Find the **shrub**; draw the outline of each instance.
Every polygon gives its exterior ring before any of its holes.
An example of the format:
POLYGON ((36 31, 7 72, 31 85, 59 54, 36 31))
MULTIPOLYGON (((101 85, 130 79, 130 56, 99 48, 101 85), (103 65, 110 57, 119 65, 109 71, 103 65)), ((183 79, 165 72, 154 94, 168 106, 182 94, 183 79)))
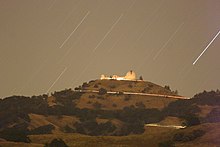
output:
POLYGON ((82 87, 80 85, 79 87, 75 87, 75 90, 82 90, 82 87))
POLYGON ((68 147, 65 142, 61 139, 53 139, 50 143, 45 145, 45 147, 68 147))
POLYGON ((80 123, 76 123, 76 130, 78 133, 95 136, 100 135, 106 135, 113 133, 116 128, 113 124, 109 121, 105 123, 98 124, 95 120, 87 120, 89 121, 85 121, 80 123))
POLYGON ((33 135, 44 134, 51 134, 53 129, 55 129, 55 127, 53 125, 49 124, 50 125, 41 126, 35 129, 30 131, 29 134, 33 135))
POLYGON ((113 107, 117 107, 117 106, 114 102, 112 105, 113 107))
POLYGON ((97 96, 97 99, 104 100, 105 98, 101 96, 97 96))
POLYGON ((129 84, 128 86, 129 88, 133 88, 132 84, 129 84))
POLYGON ((95 83, 94 88, 99 88, 98 84, 96 84, 95 83))
POLYGON ((195 130, 189 133, 181 133, 183 132, 178 133, 173 136, 173 141, 184 142, 186 142, 194 140, 199 137, 203 136, 205 133, 205 131, 198 129, 199 130, 195 130))
POLYGON ((96 102, 93 104, 93 107, 98 110, 101 109, 102 105, 100 103, 96 102))
POLYGON ((126 96, 124 99, 124 101, 128 101, 132 98, 130 96, 126 96))
POLYGON ((178 95, 178 90, 173 91, 174 94, 177 95, 178 95))
POLYGON ((65 133, 75 133, 76 132, 75 129, 72 128, 67 125, 66 125, 63 130, 64 130, 65 133))
POLYGON ((197 129, 199 130, 194 130, 193 133, 194 137, 197 138, 202 136, 206 133, 205 132, 204 130, 197 129))
POLYGON ((144 106, 143 102, 138 102, 134 105, 138 108, 145 109, 145 104, 144 106))
POLYGON ((139 80, 142 80, 143 82, 143 77, 141 76, 140 75, 139 80))
POLYGON ((160 147, 175 147, 174 144, 174 142, 170 140, 162 142, 161 142, 157 145, 160 147))
POLYGON ((178 133, 173 136, 173 140, 176 141, 182 141, 184 136, 184 133, 180 132, 182 133, 178 133))
POLYGON ((144 88, 141 92, 143 93, 146 93, 150 91, 152 89, 149 87, 144 88))
POLYGON ((116 88, 116 86, 112 84, 108 86, 112 89, 116 88))
POLYGON ((166 85, 164 87, 166 90, 171 91, 170 86, 166 85))
POLYGON ((96 80, 93 80, 89 81, 89 83, 94 83, 95 81, 96 80))
POLYGON ((216 108, 213 108, 215 109, 211 109, 213 110, 207 115, 205 119, 207 123, 208 122, 212 122, 210 123, 216 122, 220 122, 220 109, 216 108))
POLYGON ((189 114, 182 117, 185 119, 185 124, 186 126, 190 126, 199 125, 200 124, 200 120, 199 119, 196 115, 193 114, 189 114))
POLYGON ((148 85, 151 89, 154 85, 152 84, 148 84, 148 85))
POLYGON ((89 98, 95 98, 95 95, 89 95, 89 98))
POLYGON ((107 93, 107 90, 103 88, 100 88, 99 91, 98 95, 99 93, 99 95, 103 95, 107 93))
POLYGON ((15 128, 7 128, 0 132, 0 138, 2 138, 8 141, 20 142, 24 142, 29 143, 30 141, 30 140, 27 135, 29 135, 26 133, 28 132, 22 129, 19 129, 19 130, 15 128))
POLYGON ((82 86, 84 88, 89 87, 89 84, 86 82, 84 82, 82 86))

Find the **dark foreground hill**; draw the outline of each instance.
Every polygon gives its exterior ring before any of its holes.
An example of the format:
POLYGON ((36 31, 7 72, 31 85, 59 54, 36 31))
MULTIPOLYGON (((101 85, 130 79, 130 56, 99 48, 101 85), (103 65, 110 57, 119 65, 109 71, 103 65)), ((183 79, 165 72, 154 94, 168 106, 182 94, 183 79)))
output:
POLYGON ((164 88, 158 85, 148 82, 143 83, 126 81, 120 84, 123 81, 105 80, 99 80, 86 83, 74 90, 68 89, 59 92, 55 92, 50 96, 46 95, 29 97, 19 96, 13 96, 0 100, 0 138, 2 138, 0 144, 9 145, 13 142, 26 142, 30 145, 40 146, 43 144, 48 143, 55 138, 62 138, 68 145, 85 146, 85 139, 91 147, 97 140, 101 146, 106 146, 111 142, 115 145, 131 145, 142 146, 154 137, 155 141, 151 146, 160 145, 170 145, 174 144, 180 146, 183 144, 192 144, 195 142, 204 142, 203 145, 219 145, 219 142, 215 140, 219 135, 217 130, 220 120, 220 95, 219 91, 204 92, 196 95, 191 99, 176 99, 165 97, 134 95, 129 95, 122 93, 125 91, 134 92, 153 93, 171 95, 177 95, 168 88, 164 88), (146 127, 146 124, 175 125, 187 126, 187 128, 178 130, 172 128, 146 127), (84 90, 97 90, 100 92, 94 93, 81 91, 84 90), (107 91, 116 91, 119 93, 107 93, 107 91), (90 136, 110 136, 108 137, 92 137, 90 136))

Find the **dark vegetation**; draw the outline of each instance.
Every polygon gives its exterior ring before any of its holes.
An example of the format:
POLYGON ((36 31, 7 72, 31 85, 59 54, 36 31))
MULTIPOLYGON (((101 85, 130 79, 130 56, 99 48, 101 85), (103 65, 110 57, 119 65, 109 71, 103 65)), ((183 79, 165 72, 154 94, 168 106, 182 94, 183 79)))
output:
POLYGON ((220 94, 219 90, 215 91, 211 91, 209 92, 205 91, 201 93, 195 95, 192 99, 188 100, 180 100, 170 103, 163 111, 164 115, 171 116, 173 116, 185 119, 186 120, 185 124, 188 126, 197 125, 204 121, 207 122, 220 122, 219 114, 219 109, 214 109, 210 112, 206 118, 200 118, 198 117, 198 113, 201 111, 198 105, 204 105, 215 106, 219 106, 220 104, 220 94))
POLYGON ((175 134, 173 138, 173 141, 182 142, 186 142, 194 140, 199 137, 203 136, 205 133, 205 131, 201 130, 197 129, 199 130, 193 130, 192 132, 188 133, 181 133, 183 132, 175 134))
POLYGON ((143 80, 143 77, 141 76, 140 75, 139 80, 143 80))
POLYGON ((107 93, 107 90, 103 88, 100 88, 99 91, 98 95, 99 93, 99 95, 103 95, 107 93))
POLYGON ((11 128, 6 128, 0 132, 0 138, 2 138, 8 141, 20 142, 24 142, 29 143, 30 141, 31 140, 27 137, 28 133, 27 129, 22 127, 21 128, 13 127, 11 128))
POLYGON ((77 123, 75 124, 76 128, 76 132, 83 134, 92 135, 90 136, 104 135, 108 135, 112 133, 117 128, 109 121, 105 123, 98 124, 95 120, 86 120, 88 121, 84 121, 80 123, 77 123))
POLYGON ((61 139, 53 139, 49 144, 45 144, 45 147, 68 147, 65 142, 61 139))
POLYGON ((160 142, 158 145, 158 147, 175 147, 174 144, 175 143, 171 140, 166 140, 168 141, 160 142))
POLYGON ((158 146, 161 147, 173 147, 176 145, 174 144, 179 142, 183 143, 195 140, 196 139, 203 136, 203 134, 204 136, 206 132, 204 130, 198 129, 196 130, 194 130, 190 132, 184 132, 180 130, 181 131, 173 135, 172 139, 171 140, 167 140, 159 143, 158 146))
POLYGON ((205 119, 205 122, 215 123, 216 122, 220 122, 220 109, 216 108, 214 108, 207 116, 205 119))
POLYGON ((55 127, 53 125, 49 124, 50 125, 41 126, 33 130, 29 131, 28 132, 29 135, 33 135, 46 134, 51 134, 53 129, 55 129, 55 127))
MULTIPOLYGON (((48 96, 44 95, 28 97, 20 96, 14 96, 6 98, 0 101, 0 137, 10 141, 30 142, 27 136, 29 134, 41 134, 50 133, 55 128, 52 125, 42 126, 31 131, 27 130, 28 124, 30 121, 28 114, 32 113, 44 115, 55 115, 59 116, 64 115, 75 116, 79 118, 80 122, 76 123, 74 129, 67 126, 64 128, 65 132, 76 132, 89 135, 118 135, 139 134, 144 132, 144 124, 149 123, 156 123, 168 116, 173 116, 185 119, 185 125, 190 126, 199 124, 202 122, 219 122, 220 120, 219 109, 214 109, 208 114, 206 118, 199 118, 197 113, 201 111, 198 105, 209 105, 213 106, 220 105, 220 95, 219 91, 213 91, 207 92, 205 91, 196 95, 191 100, 178 100, 171 103, 165 108, 163 110, 153 109, 146 109, 143 103, 136 103, 135 106, 126 107, 122 110, 103 110, 103 106, 97 102, 93 103, 94 109, 80 109, 76 107, 75 102, 81 97, 82 93, 68 89, 61 91, 52 93, 52 96, 56 98, 56 103, 59 105, 49 106, 47 102, 48 96), (124 123, 121 128, 118 129, 111 121, 113 119, 119 120, 124 123), (109 120, 108 122, 99 124, 96 122, 96 118, 100 118, 109 120), (14 123, 17 125, 11 127, 7 127, 14 123)), ((179 134, 174 137, 174 141, 179 141, 191 140, 204 134, 204 132, 198 131, 188 134, 179 134)), ((99 96, 106 94, 106 89, 99 89, 99 96)), ((170 143, 169 140, 168 142, 161 142, 160 147, 170 143)), ((124 100, 127 101, 133 97, 126 96, 124 100)), ((92 94, 89 98, 95 98, 92 94)), ((85 83, 83 87, 87 87, 85 83)), ((115 103, 114 107, 118 106, 115 103)))

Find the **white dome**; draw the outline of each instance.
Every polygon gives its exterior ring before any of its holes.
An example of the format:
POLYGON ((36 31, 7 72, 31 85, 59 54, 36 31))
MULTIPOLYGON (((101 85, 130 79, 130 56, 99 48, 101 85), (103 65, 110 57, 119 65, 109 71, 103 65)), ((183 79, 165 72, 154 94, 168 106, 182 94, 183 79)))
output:
POLYGON ((130 80, 136 80, 136 76, 135 72, 131 70, 132 71, 130 71, 126 74, 125 79, 130 80))

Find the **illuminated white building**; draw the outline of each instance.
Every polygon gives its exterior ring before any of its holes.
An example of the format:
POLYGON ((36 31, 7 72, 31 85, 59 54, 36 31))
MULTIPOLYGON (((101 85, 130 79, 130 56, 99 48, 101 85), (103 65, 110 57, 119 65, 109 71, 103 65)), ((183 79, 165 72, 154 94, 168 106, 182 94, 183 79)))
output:
POLYGON ((136 77, 136 76, 135 72, 131 70, 132 71, 127 72, 127 73, 124 77, 116 76, 118 75, 109 76, 101 75, 101 78, 99 79, 103 80, 106 79, 111 80, 109 79, 116 80, 133 80, 131 81, 136 80, 137 80, 136 77))

